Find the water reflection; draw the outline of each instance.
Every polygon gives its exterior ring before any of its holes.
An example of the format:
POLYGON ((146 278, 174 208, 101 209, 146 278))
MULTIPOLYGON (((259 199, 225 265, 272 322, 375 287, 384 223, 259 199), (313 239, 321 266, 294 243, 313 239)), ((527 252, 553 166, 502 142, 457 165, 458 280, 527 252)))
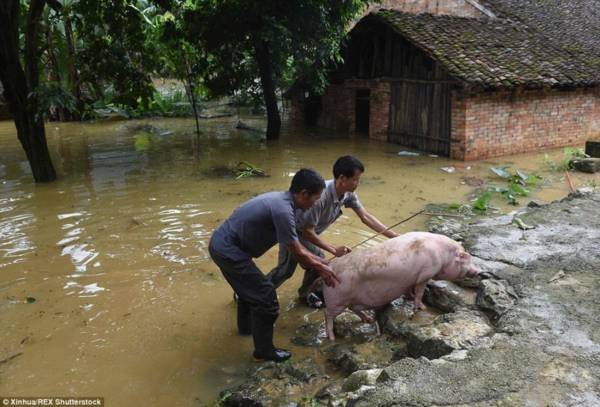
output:
MULTIPOLYGON (((0 263, 0 268, 8 265, 20 263, 26 260, 26 255, 36 249, 30 238, 27 229, 32 227, 36 220, 32 213, 25 213, 6 217, 5 214, 0 222, 0 251, 3 259, 0 263)), ((5 207, 7 209, 1 212, 7 212, 12 211, 15 207, 5 207)))
MULTIPOLYGON (((66 220, 69 222, 62 225, 61 230, 66 231, 64 237, 57 242, 57 246, 62 247, 61 256, 69 256, 76 272, 82 273, 86 272, 89 265, 96 268, 101 266, 100 261, 96 261, 99 255, 94 245, 88 242, 79 242, 81 239, 86 237, 86 229, 85 224, 92 218, 93 214, 87 211, 78 211, 74 212, 58 214, 57 219, 62 221, 66 220)), ((90 236, 88 240, 92 240, 90 236)))
POLYGON ((203 223, 190 223, 190 218, 197 222, 199 217, 209 215, 213 212, 202 210, 198 204, 186 204, 172 209, 161 207, 158 213, 159 221, 163 224, 156 242, 160 242, 152 248, 152 253, 156 254, 170 262, 185 265, 206 261, 208 255, 207 250, 207 240, 209 239, 211 231, 205 227, 203 223))
MULTIPOLYGON (((61 255, 65 256, 66 255, 70 256, 73 264, 77 272, 84 272, 87 270, 89 263, 93 262, 97 258, 99 254, 95 250, 93 246, 86 244, 76 244, 74 245, 69 245, 64 247, 62 251, 61 255)), ((92 264, 93 267, 98 267, 102 264, 98 261, 92 264)))
MULTIPOLYGON (((106 290, 105 288, 98 285, 98 283, 93 283, 85 285, 82 285, 74 281, 68 281, 63 288, 65 289, 65 294, 68 295, 78 294, 80 298, 81 297, 96 297, 98 293, 106 290)), ((88 307, 83 309, 87 310, 91 308, 94 304, 88 304, 88 307)))

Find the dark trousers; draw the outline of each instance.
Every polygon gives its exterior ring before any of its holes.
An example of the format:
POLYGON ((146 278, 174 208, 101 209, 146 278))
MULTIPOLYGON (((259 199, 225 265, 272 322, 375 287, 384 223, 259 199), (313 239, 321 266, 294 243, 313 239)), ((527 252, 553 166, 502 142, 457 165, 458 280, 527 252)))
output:
MULTIPOLYGON (((282 283, 293 276, 298 263, 292 253, 288 250, 286 246, 280 245, 279 250, 278 262, 277 266, 270 271, 267 276, 272 282, 275 288, 279 288, 282 283)), ((317 272, 311 269, 306 269, 304 275, 302 283, 298 291, 299 298, 305 299, 311 289, 314 282, 320 276, 317 272)), ((300 241, 305 248, 314 255, 324 258, 324 254, 321 249, 308 241, 300 238, 300 241)))
POLYGON ((267 352, 275 348, 272 342, 273 330, 273 325, 278 316, 279 306, 274 284, 261 272, 252 259, 247 259, 235 261, 228 258, 221 254, 209 244, 209 252, 212 259, 220 269, 225 278, 239 297, 238 306, 238 328, 241 333, 252 333, 254 340, 255 350, 262 353, 267 352))

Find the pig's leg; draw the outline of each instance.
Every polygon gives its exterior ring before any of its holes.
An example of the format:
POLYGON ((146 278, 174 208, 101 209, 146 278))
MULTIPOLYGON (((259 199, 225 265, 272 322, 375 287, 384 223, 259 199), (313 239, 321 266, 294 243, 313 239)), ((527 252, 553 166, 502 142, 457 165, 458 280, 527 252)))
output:
POLYGON ((349 307, 351 311, 352 311, 358 316, 361 318, 362 322, 367 323, 371 323, 375 322, 373 318, 367 314, 364 310, 359 309, 355 307, 349 307))
POLYGON ((345 309, 326 305, 325 314, 325 320, 327 335, 330 340, 333 341, 335 340, 334 327, 334 319, 345 309))
POLYGON ((372 317, 363 310, 357 309, 353 307, 349 308, 357 315, 361 318, 362 322, 372 324, 374 323, 376 327, 376 332, 377 336, 381 336, 381 333, 378 322, 375 318, 372 317))
POLYGON ((423 296, 425 287, 427 282, 422 282, 424 283, 418 284, 413 288, 414 296, 414 300, 415 310, 420 310, 425 308, 425 306, 422 301, 423 296))

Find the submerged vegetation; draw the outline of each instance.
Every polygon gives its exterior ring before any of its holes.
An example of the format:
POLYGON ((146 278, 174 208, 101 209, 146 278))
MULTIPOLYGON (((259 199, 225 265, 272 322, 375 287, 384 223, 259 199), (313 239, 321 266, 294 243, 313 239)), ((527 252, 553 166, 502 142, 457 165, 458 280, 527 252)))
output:
POLYGON ((204 171, 204 175, 210 177, 227 178, 231 177, 237 179, 241 179, 251 177, 268 177, 267 173, 262 169, 246 161, 241 161, 234 165, 230 164, 224 165, 218 165, 204 171))
POLYGON ((242 161, 237 164, 236 169, 237 175, 236 179, 244 178, 254 176, 267 176, 265 171, 246 161, 242 161))
MULTIPOLYGON (((454 216, 467 218, 479 215, 486 215, 499 212, 499 208, 494 206, 494 202, 517 206, 522 204, 521 199, 530 196, 533 189, 538 189, 557 181, 568 182, 572 192, 575 187, 569 175, 570 171, 574 170, 572 164, 575 160, 589 157, 579 148, 564 148, 562 157, 551 159, 547 153, 544 157, 541 170, 546 174, 544 178, 535 173, 526 173, 519 169, 508 166, 496 167, 490 167, 489 171, 493 174, 490 179, 486 180, 476 177, 463 177, 463 184, 474 187, 474 192, 469 203, 461 204, 457 203, 428 205, 427 209, 428 215, 439 216, 454 216)), ((526 231, 532 227, 518 218, 514 218, 512 224, 526 231)), ((580 186, 594 190, 598 189, 598 182, 592 178, 580 186)))
POLYGON ((517 169, 513 172, 507 167, 493 167, 489 169, 498 177, 504 180, 507 184, 503 185, 488 185, 472 202, 472 207, 475 212, 480 213, 486 213, 491 210, 496 209, 491 206, 492 197, 499 196, 509 204, 514 206, 519 205, 518 197, 527 197, 530 192, 529 188, 537 186, 542 178, 534 174, 527 174, 517 169))
POLYGON ((457 215, 468 217, 485 214, 498 211, 498 209, 492 205, 493 201, 498 198, 507 203, 515 206, 520 204, 518 198, 529 196, 531 188, 538 187, 543 178, 535 174, 527 174, 518 169, 511 170, 509 166, 503 167, 491 167, 490 170, 496 177, 505 182, 502 184, 491 184, 479 179, 477 183, 471 182, 471 185, 477 185, 476 194, 469 204, 460 204, 456 203, 440 205, 429 205, 427 210, 430 215, 442 215, 446 214, 457 215))
MULTIPOLYGON (((110 88, 105 91, 103 98, 95 102, 87 107, 83 115, 83 119, 94 119, 106 117, 115 114, 128 119, 150 116, 177 117, 186 117, 193 116, 193 109, 183 91, 175 89, 165 93, 166 92, 153 91, 151 99, 145 102, 139 99, 136 106, 118 103, 114 98, 114 90, 110 88)), ((197 101, 196 106, 199 111, 202 105, 197 101)))

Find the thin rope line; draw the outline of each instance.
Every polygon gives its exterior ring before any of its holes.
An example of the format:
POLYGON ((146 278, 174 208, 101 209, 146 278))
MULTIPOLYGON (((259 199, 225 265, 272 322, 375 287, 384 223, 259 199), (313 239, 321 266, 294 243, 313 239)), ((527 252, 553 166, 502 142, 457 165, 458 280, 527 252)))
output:
POLYGON ((389 227, 370 237, 351 247, 353 249, 365 243, 386 232, 394 228, 399 225, 408 221, 421 214, 425 212, 425 210, 422 210, 401 221, 389 227))
MULTIPOLYGON (((351 247, 351 249, 353 249, 361 245, 390 230, 400 225, 401 224, 406 222, 425 212, 425 210, 422 210, 401 221, 391 226, 390 226, 374 235, 358 243, 351 247)), ((330 261, 336 257, 335 254, 333 257, 328 260, 329 261, 330 261)))

